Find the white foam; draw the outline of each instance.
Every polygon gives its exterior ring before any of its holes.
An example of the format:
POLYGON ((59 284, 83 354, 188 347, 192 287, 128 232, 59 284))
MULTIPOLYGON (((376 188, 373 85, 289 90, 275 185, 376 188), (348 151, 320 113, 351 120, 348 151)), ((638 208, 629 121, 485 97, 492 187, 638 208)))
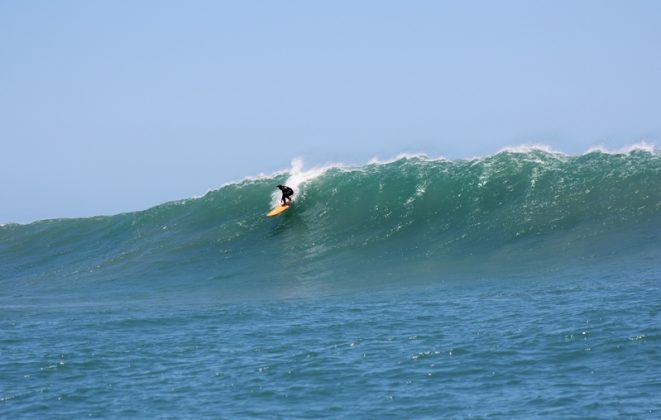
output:
MULTIPOLYGON (((628 154, 635 151, 642 151, 654 154, 658 150, 654 144, 646 141, 643 141, 615 149, 609 149, 603 145, 599 145, 588 148, 583 154, 598 152, 609 154, 628 154)), ((535 151, 540 151, 551 154, 557 155, 568 156, 568 154, 554 149, 550 146, 539 143, 534 143, 532 144, 525 144, 514 146, 508 146, 500 149, 496 154, 504 152, 525 154, 535 151)))
POLYGON ((647 143, 648 142, 644 141, 620 148, 616 149, 609 149, 602 145, 595 146, 588 149, 585 154, 596 152, 615 155, 618 154, 629 154, 635 151, 642 151, 654 154, 657 150, 654 144, 647 143))
POLYGON ((400 153, 396 157, 389 159, 384 160, 376 156, 370 159, 367 164, 369 165, 374 164, 380 164, 378 165, 388 164, 404 159, 420 159, 427 160, 428 156, 424 153, 400 153))
POLYGON ((534 151, 541 151, 549 154, 560 155, 566 155, 565 153, 558 151, 547 145, 539 143, 534 143, 532 144, 525 144, 514 146, 508 146, 500 149, 496 154, 503 153, 514 153, 521 154, 530 153, 534 151))
POLYGON ((381 165, 393 163, 403 159, 419 159, 427 161, 447 161, 448 159, 442 156, 431 158, 425 153, 419 152, 421 153, 402 153, 393 158, 384 160, 376 156, 369 160, 367 164, 370 165, 374 164, 381 165))

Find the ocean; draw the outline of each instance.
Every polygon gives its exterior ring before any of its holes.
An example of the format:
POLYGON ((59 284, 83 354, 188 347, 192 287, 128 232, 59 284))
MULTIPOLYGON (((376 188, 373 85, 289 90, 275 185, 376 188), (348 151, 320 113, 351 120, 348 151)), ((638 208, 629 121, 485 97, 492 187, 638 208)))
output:
POLYGON ((165 203, 143 211, 79 219, 57 219, 0 226, 0 418, 200 418, 483 418, 659 418, 661 407, 661 153, 647 146, 619 152, 593 151, 575 157, 541 148, 508 149, 487 157, 459 160, 435 159, 413 155, 359 166, 335 165, 304 171, 297 162, 288 170, 227 184, 200 197, 165 203), (264 216, 278 202, 275 185, 288 184, 296 191, 293 207, 276 218, 264 216))

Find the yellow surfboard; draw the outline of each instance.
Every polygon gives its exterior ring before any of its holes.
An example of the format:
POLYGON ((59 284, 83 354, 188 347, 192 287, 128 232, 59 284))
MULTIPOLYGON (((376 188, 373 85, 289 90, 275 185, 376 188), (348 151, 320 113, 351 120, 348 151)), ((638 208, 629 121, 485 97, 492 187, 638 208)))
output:
POLYGON ((273 209, 268 213, 267 214, 268 217, 272 217, 277 215, 287 210, 290 206, 291 205, 283 205, 281 204, 273 209))

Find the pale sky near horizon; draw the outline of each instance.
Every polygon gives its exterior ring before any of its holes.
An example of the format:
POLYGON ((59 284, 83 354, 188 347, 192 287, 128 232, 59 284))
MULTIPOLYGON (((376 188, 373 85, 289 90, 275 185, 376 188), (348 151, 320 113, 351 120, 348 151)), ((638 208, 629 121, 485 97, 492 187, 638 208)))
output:
POLYGON ((199 195, 226 182, 289 167, 292 157, 302 157, 307 167, 329 162, 364 163, 373 157, 390 158, 407 151, 456 158, 490 154, 510 144, 541 143, 574 155, 596 145, 617 148, 642 141, 658 145, 661 131, 661 1, 238 1, 0 1, 0 178, 0 223, 31 221, 46 218, 88 216, 143 209, 166 201, 199 195))

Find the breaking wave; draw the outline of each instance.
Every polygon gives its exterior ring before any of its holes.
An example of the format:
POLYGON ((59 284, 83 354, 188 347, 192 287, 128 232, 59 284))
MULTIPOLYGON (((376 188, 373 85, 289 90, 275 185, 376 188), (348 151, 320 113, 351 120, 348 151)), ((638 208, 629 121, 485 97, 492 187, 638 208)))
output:
POLYGON ((137 293, 195 288, 229 294, 274 292, 284 295, 392 282, 399 284, 498 273, 540 272, 584 264, 606 264, 615 260, 634 264, 659 261, 661 233, 661 157, 658 151, 646 145, 612 153, 598 148, 579 156, 569 156, 540 146, 505 149, 495 155, 467 160, 432 159, 410 154, 387 162, 373 161, 363 166, 330 165, 304 172, 301 161, 295 161, 290 170, 227 184, 198 198, 169 202, 144 211, 92 218, 47 220, 25 225, 8 224, 0 227, 0 281, 8 296, 23 296, 35 288, 108 290, 128 286, 137 293), (283 182, 296 190, 294 206, 278 218, 265 218, 265 214, 278 199, 273 188, 283 182))

